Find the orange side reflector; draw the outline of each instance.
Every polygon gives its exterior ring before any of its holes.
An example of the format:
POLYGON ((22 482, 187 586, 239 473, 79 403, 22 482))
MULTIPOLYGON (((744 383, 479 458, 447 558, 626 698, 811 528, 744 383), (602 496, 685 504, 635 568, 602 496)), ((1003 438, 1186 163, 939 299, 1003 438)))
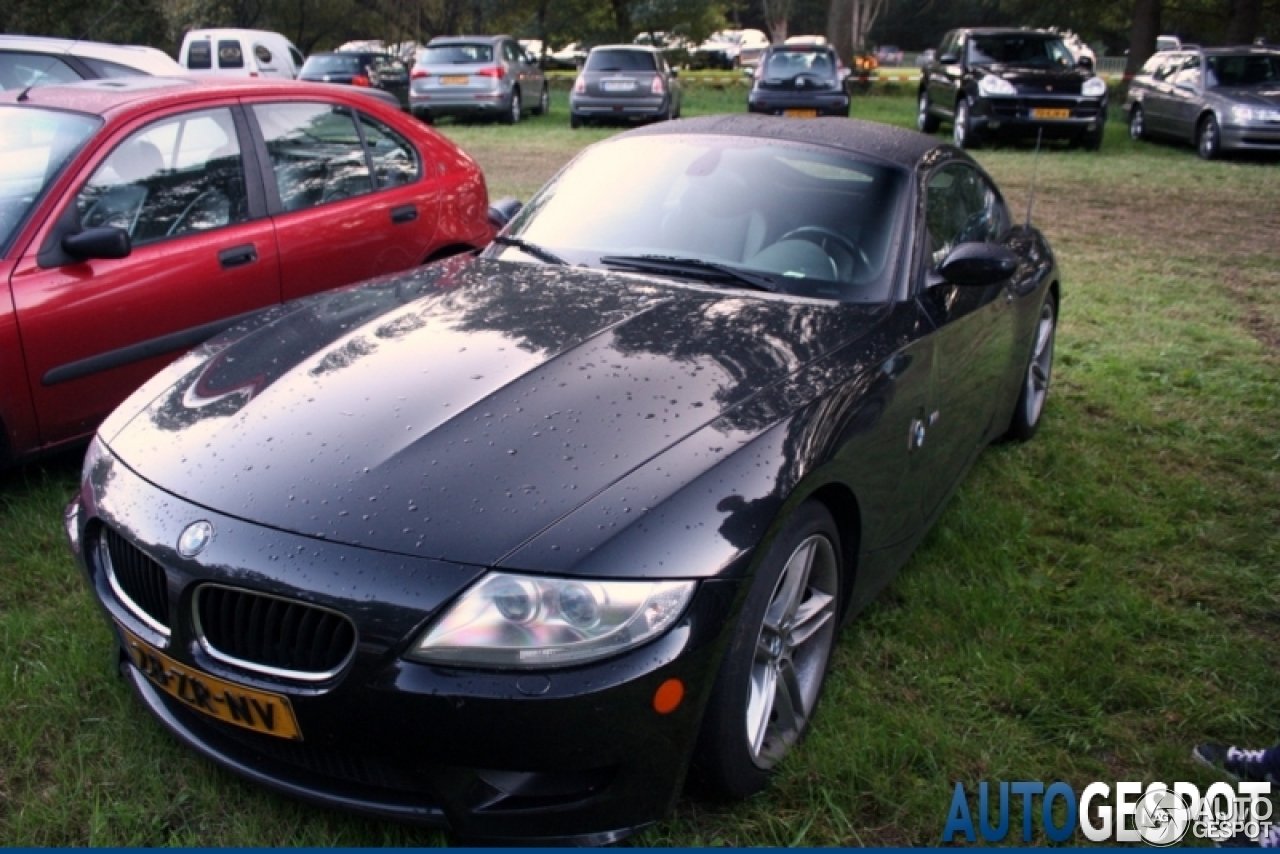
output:
POLYGON ((654 695, 653 704, 655 710, 660 714, 668 714, 675 710, 682 702, 685 690, 683 683, 679 679, 671 678, 661 684, 654 695))

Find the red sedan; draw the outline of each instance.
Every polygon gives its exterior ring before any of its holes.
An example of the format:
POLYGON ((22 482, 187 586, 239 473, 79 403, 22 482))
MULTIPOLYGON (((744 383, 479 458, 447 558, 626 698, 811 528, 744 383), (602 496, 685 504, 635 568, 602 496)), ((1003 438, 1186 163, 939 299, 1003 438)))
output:
POLYGON ((175 356, 263 307, 484 246, 492 237, 486 186, 477 164, 447 139, 375 98, 329 85, 135 77, 0 93, 0 467, 85 438, 125 396, 175 356))

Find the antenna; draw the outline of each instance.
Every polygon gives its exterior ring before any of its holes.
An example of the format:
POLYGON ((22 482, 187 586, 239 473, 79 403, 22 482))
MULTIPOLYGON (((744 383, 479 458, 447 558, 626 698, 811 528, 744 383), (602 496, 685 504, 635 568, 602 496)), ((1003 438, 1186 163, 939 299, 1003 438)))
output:
POLYGON ((60 55, 52 57, 47 65, 17 97, 16 102, 23 102, 27 100, 29 91, 37 85, 37 81, 47 73, 48 69, 52 68, 55 61, 70 54, 71 50, 81 41, 85 39, 89 34, 119 6, 122 0, 115 0, 100 16, 90 23, 83 33, 74 39, 60 55))
POLYGON ((1036 186, 1036 181, 1038 164, 1043 128, 1037 130, 1036 147, 1033 156, 1033 167, 1030 186, 1025 227, 1029 229, 1031 226, 1031 216, 1036 186))

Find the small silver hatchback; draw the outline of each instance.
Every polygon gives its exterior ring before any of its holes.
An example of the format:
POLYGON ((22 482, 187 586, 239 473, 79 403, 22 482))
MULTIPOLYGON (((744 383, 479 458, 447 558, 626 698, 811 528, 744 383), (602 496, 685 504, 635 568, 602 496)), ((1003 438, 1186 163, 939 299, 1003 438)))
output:
POLYGON ((508 124, 516 124, 527 111, 539 116, 549 110, 549 94, 545 77, 535 58, 531 57, 514 38, 501 35, 437 37, 418 53, 412 72, 409 98, 411 113, 427 122, 442 116, 475 116, 496 118, 508 124))

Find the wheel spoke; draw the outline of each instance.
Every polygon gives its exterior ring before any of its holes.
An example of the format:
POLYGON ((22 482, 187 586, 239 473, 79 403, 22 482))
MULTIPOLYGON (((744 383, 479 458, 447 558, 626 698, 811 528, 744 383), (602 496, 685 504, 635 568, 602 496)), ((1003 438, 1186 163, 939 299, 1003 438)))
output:
POLYGON ((830 595, 812 588, 810 595, 799 608, 790 626, 786 636, 788 645, 794 649, 802 646, 820 629, 834 617, 834 598, 830 595))
POLYGON ((753 756, 759 756, 766 737, 776 701, 778 680, 776 664, 772 661, 762 663, 758 662, 752 667, 747 713, 747 731, 753 756))
POLYGON ((775 762, 780 761, 797 738, 804 725, 805 713, 803 706, 803 697, 794 667, 788 662, 783 662, 775 682, 775 694, 771 718, 765 722, 768 738, 764 739, 758 754, 775 762))
POLYGON ((765 626, 783 635, 785 627, 791 623, 803 597, 815 553, 816 540, 809 540, 793 553, 784 570, 782 580, 766 615, 765 626))

